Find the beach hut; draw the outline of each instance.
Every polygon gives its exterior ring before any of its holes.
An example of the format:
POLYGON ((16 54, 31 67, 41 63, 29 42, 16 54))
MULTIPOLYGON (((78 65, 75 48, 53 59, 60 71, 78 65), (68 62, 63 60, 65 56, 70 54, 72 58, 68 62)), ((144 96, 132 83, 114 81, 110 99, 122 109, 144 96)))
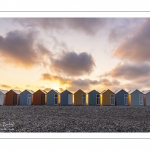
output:
POLYGON ((93 90, 89 92, 88 95, 88 105, 91 106, 100 105, 100 93, 97 91, 95 90, 93 90))
POLYGON ((58 91, 51 89, 53 90, 50 90, 47 94, 47 100, 46 105, 59 105, 60 103, 60 95, 58 91))
POLYGON ((60 99, 61 97, 60 101, 60 105, 64 106, 63 105, 65 106, 66 105, 72 105, 73 104, 72 100, 73 96, 71 92, 67 90, 63 91, 60 95, 60 99))
POLYGON ((150 106, 150 91, 148 90, 144 90, 146 91, 142 91, 143 95, 144 103, 145 106, 150 106))
POLYGON ((42 90, 40 90, 36 91, 33 95, 33 105, 45 105, 46 101, 46 97, 47 95, 46 91, 42 90))
POLYGON ((143 106, 144 104, 143 97, 143 93, 136 89, 137 90, 130 90, 128 93, 128 104, 131 106, 143 106))
POLYGON ((20 97, 20 101, 19 105, 32 105, 33 95, 34 92, 31 90, 23 90, 25 91, 21 92, 20 97))
POLYGON ((100 97, 100 104, 104 106, 116 105, 115 104, 115 92, 114 94, 111 90, 107 89, 109 90, 103 90, 105 91, 101 92, 100 97))
POLYGON ((121 89, 122 90, 117 90, 113 93, 115 93, 115 104, 118 106, 124 106, 128 105, 128 94, 125 90, 121 89))
POLYGON ((4 105, 6 97, 6 93, 9 91, 5 90, 1 90, 0 88, 0 105, 4 105))
POLYGON ((74 105, 86 105, 86 93, 84 92, 80 89, 78 91, 74 93, 74 105))
POLYGON ((19 105, 20 93, 22 92, 18 90, 13 90, 13 89, 9 91, 6 93, 5 105, 19 105))

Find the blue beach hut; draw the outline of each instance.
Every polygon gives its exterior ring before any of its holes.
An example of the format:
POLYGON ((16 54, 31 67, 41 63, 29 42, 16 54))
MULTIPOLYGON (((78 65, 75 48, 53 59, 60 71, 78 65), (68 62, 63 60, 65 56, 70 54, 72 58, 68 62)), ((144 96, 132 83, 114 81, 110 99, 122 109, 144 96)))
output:
POLYGON ((63 91, 60 95, 60 105, 64 106, 63 105, 65 106, 66 105, 72 105, 73 104, 72 100, 73 96, 71 92, 67 90, 63 91))
POLYGON ((59 105, 60 103, 60 95, 58 91, 51 89, 53 90, 50 90, 47 94, 47 98, 46 105, 59 105))
POLYGON ((25 91, 21 92, 20 97, 20 101, 19 105, 32 105, 33 95, 34 92, 31 90, 23 90, 25 91))
POLYGON ((115 101, 117 106, 124 106, 128 105, 128 94, 125 90, 121 89, 122 90, 117 90, 113 93, 115 93, 115 101))
POLYGON ((100 93, 97 91, 95 90, 93 90, 89 92, 88 95, 88 105, 91 106, 100 105, 100 93))

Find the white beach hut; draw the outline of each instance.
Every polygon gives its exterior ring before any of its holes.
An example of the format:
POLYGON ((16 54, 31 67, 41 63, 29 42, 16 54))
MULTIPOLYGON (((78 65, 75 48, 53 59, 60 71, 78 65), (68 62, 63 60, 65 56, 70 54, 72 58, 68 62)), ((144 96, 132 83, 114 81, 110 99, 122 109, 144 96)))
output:
POLYGON ((5 90, 1 90, 0 88, 0 105, 4 105, 6 96, 6 93, 9 91, 5 90))

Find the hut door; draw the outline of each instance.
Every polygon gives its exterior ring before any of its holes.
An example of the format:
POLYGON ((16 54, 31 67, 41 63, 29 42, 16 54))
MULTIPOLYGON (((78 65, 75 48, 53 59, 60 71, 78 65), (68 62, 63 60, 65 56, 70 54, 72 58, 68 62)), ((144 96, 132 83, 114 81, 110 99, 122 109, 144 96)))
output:
POLYGON ((143 94, 139 94, 139 105, 143 105, 143 94))
POLYGON ((112 105, 116 104, 115 103, 114 96, 114 94, 111 94, 110 97, 111 106, 112 105))
POLYGON ((100 105, 100 98, 98 93, 96 96, 96 104, 99 105, 100 105))
POLYGON ((85 105, 86 103, 85 94, 82 94, 82 104, 85 105))
POLYGON ((30 105, 31 103, 31 94, 28 94, 27 99, 27 105, 30 105))
POLYGON ((17 94, 14 94, 13 97, 13 105, 17 105, 17 94))
POLYGON ((57 105, 58 103, 58 95, 56 93, 54 96, 54 105, 57 105))
POLYGON ((128 95, 126 94, 124 94, 124 105, 128 105, 128 95))
POLYGON ((41 105, 44 105, 45 103, 45 94, 41 94, 41 105))
POLYGON ((72 94, 68 94, 68 104, 71 105, 72 105, 72 94))

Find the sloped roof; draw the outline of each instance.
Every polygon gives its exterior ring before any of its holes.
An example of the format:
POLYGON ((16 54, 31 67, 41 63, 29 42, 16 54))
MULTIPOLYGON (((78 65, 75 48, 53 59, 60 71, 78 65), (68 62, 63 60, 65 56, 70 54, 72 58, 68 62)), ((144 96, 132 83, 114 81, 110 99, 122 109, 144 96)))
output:
POLYGON ((43 90, 39 90, 41 91, 46 94, 47 94, 47 92, 43 90))
POLYGON ((26 90, 30 93, 33 94, 35 92, 31 90, 26 90))
POLYGON ((56 90, 52 89, 48 92, 48 93, 52 91, 56 92, 58 94, 60 93, 56 90))
POLYGON ((12 92, 13 91, 17 94, 20 94, 22 92, 18 90, 14 90, 12 88, 12 92))
POLYGON ((150 92, 150 90, 146 90, 141 92, 144 94, 146 94, 150 92))
POLYGON ((70 92, 68 93, 73 94, 69 91, 67 90, 63 90, 65 91, 61 92, 61 94, 65 92, 70 92))
POLYGON ((119 89, 113 92, 116 94, 118 93, 122 90, 126 92, 124 89, 119 89))
POLYGON ((74 93, 76 93, 80 91, 86 94, 85 92, 80 89, 79 90, 74 93))
POLYGON ((136 91, 136 90, 140 92, 139 90, 136 89, 128 91, 129 95, 130 94, 136 91))
POLYGON ((0 92, 3 92, 1 93, 5 94, 9 91, 5 90, 1 90, 0 88, 0 92))
POLYGON ((87 93, 89 94, 94 91, 95 91, 100 94, 100 92, 98 92, 98 91, 94 89, 95 90, 93 90, 87 93))
POLYGON ((100 93, 102 94, 107 91, 105 90, 100 93))

